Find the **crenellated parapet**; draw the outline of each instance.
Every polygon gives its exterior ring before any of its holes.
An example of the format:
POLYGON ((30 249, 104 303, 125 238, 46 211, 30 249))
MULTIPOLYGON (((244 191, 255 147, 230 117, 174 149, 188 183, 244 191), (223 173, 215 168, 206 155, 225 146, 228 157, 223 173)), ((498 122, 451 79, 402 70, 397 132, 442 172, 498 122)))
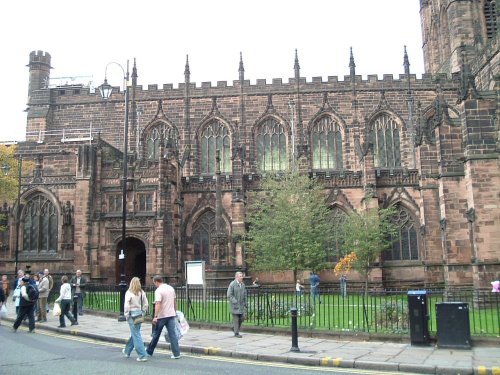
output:
MULTIPOLYGON (((242 90, 245 95, 262 95, 270 93, 277 95, 284 94, 291 95, 296 89, 297 79, 289 78, 287 83, 281 78, 274 78, 269 81, 265 79, 257 79, 253 85, 249 80, 238 81, 234 80, 231 85, 228 81, 217 81, 214 85, 212 82, 188 83, 190 97, 197 98, 219 96, 239 96, 242 90)), ((50 89, 52 94, 37 93, 32 100, 31 105, 46 103, 49 99, 56 100, 58 104, 69 103, 79 100, 90 101, 94 100, 101 101, 99 93, 87 87, 61 86, 50 89)), ((381 77, 374 75, 369 75, 364 78, 360 75, 354 75, 354 81, 358 92, 368 91, 393 90, 399 91, 408 90, 408 75, 402 74, 395 78, 392 74, 385 74, 381 77)), ((311 92, 352 92, 352 76, 345 76, 341 79, 337 76, 329 76, 325 79, 321 77, 314 77, 310 80, 303 78, 299 79, 302 95, 311 92)), ((176 89, 173 84, 165 84, 161 86, 156 84, 142 85, 137 85, 134 90, 137 101, 146 100, 171 99, 183 99, 185 95, 186 83, 179 83, 176 89)), ((454 90, 457 86, 456 77, 445 73, 437 74, 423 74, 421 78, 417 78, 415 74, 410 74, 409 78, 412 90, 416 91, 423 90, 435 91, 437 81, 443 90, 454 90)), ((118 87, 113 87, 113 95, 107 102, 122 101, 123 91, 118 87)))

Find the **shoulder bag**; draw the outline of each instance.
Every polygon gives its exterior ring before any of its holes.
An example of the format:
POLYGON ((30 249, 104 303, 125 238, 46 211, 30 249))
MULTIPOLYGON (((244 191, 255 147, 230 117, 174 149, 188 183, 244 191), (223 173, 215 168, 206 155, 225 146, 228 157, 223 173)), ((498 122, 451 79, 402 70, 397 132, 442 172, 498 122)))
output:
POLYGON ((139 324, 144 322, 145 318, 144 319, 143 304, 143 293, 141 290, 141 314, 136 316, 132 316, 132 317, 134 324, 139 324))

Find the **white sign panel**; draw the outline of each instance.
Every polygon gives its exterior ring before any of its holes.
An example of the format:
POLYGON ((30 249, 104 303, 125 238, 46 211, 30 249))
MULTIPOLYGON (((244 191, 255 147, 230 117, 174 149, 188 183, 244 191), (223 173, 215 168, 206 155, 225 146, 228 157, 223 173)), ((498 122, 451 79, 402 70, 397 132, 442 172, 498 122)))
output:
POLYGON ((205 269, 205 261, 185 261, 186 273, 186 285, 204 285, 205 269))

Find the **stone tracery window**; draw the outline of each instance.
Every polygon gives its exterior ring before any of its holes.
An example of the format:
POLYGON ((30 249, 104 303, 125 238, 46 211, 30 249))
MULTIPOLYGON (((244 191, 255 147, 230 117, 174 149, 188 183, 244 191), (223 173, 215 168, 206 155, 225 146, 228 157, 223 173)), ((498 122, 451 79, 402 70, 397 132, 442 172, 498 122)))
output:
POLYGON ((392 221, 397 225, 399 234, 398 238, 392 243, 392 249, 385 251, 385 260, 419 260, 419 254, 417 236, 417 231, 415 222, 407 209, 398 204, 396 207, 397 211, 392 221))
POLYGON ((23 210, 21 216, 21 223, 23 226, 23 251, 36 252, 57 252, 58 218, 56 207, 42 194, 38 194, 30 199, 23 210))
POLYGON ((213 120, 203 129, 200 142, 201 144, 201 169, 202 173, 209 173, 214 174, 216 171, 216 150, 220 150, 221 166, 221 172, 231 172, 231 157, 230 134, 228 129, 224 124, 217 120, 213 120))
POLYGON ((177 130, 173 127, 168 124, 164 123, 160 123, 150 129, 146 136, 146 148, 147 158, 150 160, 156 160, 159 158, 160 146, 161 139, 165 140, 164 141, 164 147, 170 146, 177 149, 179 136, 177 130))
POLYGON ((342 136, 339 124, 331 119, 329 116, 324 116, 315 123, 312 132, 313 169, 342 169, 342 136))
POLYGON ((375 167, 390 168, 399 167, 401 163, 400 150, 400 133, 396 121, 387 114, 382 114, 376 118, 373 124, 371 135, 374 149, 374 159, 375 167))
POLYGON ((498 27, 497 22, 498 15, 496 8, 496 0, 484 0, 484 13, 486 29, 486 35, 488 40, 494 39, 496 36, 498 27))
POLYGON ((211 235, 215 230, 215 213, 212 211, 207 211, 199 218, 193 226, 193 232, 192 234, 194 250, 194 260, 203 260, 209 262, 210 258, 211 240, 211 235))
POLYGON ((256 133, 256 154, 257 166, 260 171, 282 171, 288 169, 286 133, 283 125, 278 122, 273 118, 268 118, 258 126, 256 133))
MULTIPOLYGON (((341 236, 340 232, 334 232, 332 237, 332 241, 330 245, 329 257, 328 261, 337 262, 344 254, 340 253, 343 251, 342 246, 341 236)), ((342 224, 345 219, 347 214, 339 207, 334 207, 330 213, 335 228, 341 228, 342 224)))

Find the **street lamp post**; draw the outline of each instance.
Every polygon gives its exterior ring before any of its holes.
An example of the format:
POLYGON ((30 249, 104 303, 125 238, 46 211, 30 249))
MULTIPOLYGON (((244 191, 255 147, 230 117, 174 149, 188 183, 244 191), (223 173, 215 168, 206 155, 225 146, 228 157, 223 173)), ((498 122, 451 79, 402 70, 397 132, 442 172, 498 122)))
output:
POLYGON ((126 240, 127 201, 127 190, 128 168, 128 128, 129 106, 129 92, 127 87, 129 78, 129 63, 127 60, 127 68, 126 72, 120 64, 115 62, 108 63, 105 69, 105 76, 104 83, 99 88, 102 98, 106 100, 111 96, 112 90, 112 86, 107 83, 107 68, 113 64, 119 66, 123 72, 124 78, 125 111, 124 128, 123 161, 122 192, 122 232, 121 249, 118 258, 120 262, 120 280, 119 284, 120 294, 120 314, 117 321, 125 321, 124 310, 125 293, 126 293, 127 286, 125 278, 125 262, 126 240))
POLYGON ((21 185, 22 167, 23 159, 21 155, 19 155, 18 170, 18 184, 17 199, 16 206, 17 204, 16 219, 16 227, 15 250, 15 266, 14 275, 17 275, 18 267, 19 245, 20 218, 20 205, 21 185))

